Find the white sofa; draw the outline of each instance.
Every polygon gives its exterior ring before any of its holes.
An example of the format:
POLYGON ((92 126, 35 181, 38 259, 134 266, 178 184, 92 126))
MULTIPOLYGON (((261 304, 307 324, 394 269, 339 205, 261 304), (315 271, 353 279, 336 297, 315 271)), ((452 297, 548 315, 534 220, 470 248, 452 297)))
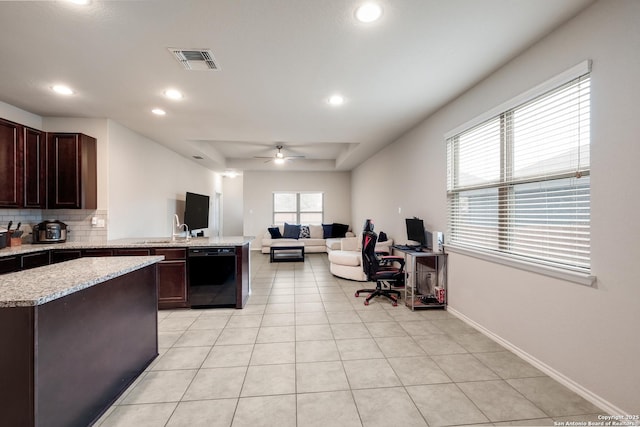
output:
MULTIPOLYGON (((329 253, 328 258, 330 265, 330 272, 334 275, 339 277, 356 281, 368 281, 364 273, 362 265, 361 244, 362 240, 360 236, 358 237, 347 237, 340 240, 341 246, 339 250, 334 250, 329 253)), ((376 252, 391 252, 392 238, 382 242, 377 242, 376 247, 376 252)))
MULTIPOLYGON (((287 242, 296 243, 300 242, 304 243, 305 249, 305 253, 321 253, 330 252, 334 250, 340 249, 340 242, 342 238, 323 238, 323 227, 320 225, 309 225, 310 237, 298 238, 299 239, 283 238, 273 239, 269 231, 268 231, 263 235, 261 245, 261 253, 266 254, 270 254, 270 248, 272 243, 276 242, 280 244, 287 242)), ((345 236, 350 237, 355 236, 353 232, 347 231, 345 236)), ((279 226, 280 233, 284 234, 284 226, 279 226)))

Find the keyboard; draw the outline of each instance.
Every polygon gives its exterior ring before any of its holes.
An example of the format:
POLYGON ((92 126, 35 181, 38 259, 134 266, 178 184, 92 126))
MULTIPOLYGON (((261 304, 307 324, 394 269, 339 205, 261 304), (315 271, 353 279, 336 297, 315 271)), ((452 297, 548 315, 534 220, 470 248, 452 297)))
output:
POLYGON ((402 245, 393 245, 393 247, 400 250, 414 251, 418 251, 422 248, 420 246, 402 245))

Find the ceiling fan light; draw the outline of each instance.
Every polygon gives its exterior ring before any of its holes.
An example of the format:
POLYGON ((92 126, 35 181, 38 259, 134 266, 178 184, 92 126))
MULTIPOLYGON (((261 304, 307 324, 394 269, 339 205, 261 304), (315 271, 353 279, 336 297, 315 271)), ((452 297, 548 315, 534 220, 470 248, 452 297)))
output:
POLYGON ((285 161, 284 158, 280 157, 278 157, 274 159, 274 163, 279 165, 284 164, 285 161))
POLYGON ((285 158, 284 157, 284 155, 279 151, 280 152, 276 153, 276 158, 281 159, 285 158))

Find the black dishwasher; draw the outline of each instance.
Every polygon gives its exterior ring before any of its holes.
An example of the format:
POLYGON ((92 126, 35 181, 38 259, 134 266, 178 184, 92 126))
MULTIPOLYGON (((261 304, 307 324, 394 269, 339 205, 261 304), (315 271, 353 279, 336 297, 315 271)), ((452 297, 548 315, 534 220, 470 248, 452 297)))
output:
POLYGON ((189 300, 192 308, 209 308, 236 307, 237 295, 236 272, 236 255, 235 247, 219 247, 213 248, 190 248, 188 253, 189 271, 189 300))

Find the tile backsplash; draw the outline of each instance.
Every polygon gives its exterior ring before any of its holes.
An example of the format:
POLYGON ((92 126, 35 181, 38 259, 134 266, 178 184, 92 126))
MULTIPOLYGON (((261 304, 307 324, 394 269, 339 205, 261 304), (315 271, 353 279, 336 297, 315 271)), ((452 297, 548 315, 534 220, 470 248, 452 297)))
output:
POLYGON ((28 243, 32 243, 32 238, 31 231, 33 226, 44 220, 53 219, 59 220, 67 224, 67 241, 74 242, 105 242, 107 239, 107 232, 108 220, 107 210, 88 210, 66 209, 47 210, 33 209, 0 209, 0 228, 7 228, 9 221, 13 221, 12 229, 16 228, 18 223, 22 223, 21 228, 24 232, 23 242, 28 243), (100 220, 104 221, 105 227, 98 227, 90 223, 94 217, 100 222, 100 220))

